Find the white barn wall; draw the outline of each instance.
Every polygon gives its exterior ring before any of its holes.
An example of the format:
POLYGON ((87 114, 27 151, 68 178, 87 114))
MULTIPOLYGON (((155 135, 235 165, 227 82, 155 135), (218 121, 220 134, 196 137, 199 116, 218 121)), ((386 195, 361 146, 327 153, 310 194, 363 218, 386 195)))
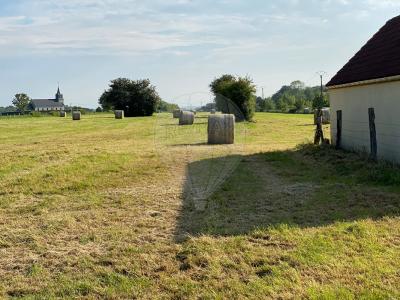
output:
POLYGON ((331 107, 331 136, 333 144, 336 144, 337 120, 336 111, 342 110, 342 147, 348 150, 352 150, 370 153, 369 119, 368 114, 368 108, 372 107, 375 108, 378 151, 378 157, 386 160, 400 162, 400 81, 350 87, 334 89, 330 89, 329 92, 331 107))

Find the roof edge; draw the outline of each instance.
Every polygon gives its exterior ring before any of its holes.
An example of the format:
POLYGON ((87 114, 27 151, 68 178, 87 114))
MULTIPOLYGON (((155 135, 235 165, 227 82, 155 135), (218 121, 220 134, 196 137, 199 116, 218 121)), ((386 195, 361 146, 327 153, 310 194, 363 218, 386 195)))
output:
POLYGON ((344 88, 352 87, 357 86, 369 85, 383 83, 391 82, 396 81, 400 81, 400 75, 396 75, 396 76, 385 77, 383 78, 373 79, 355 82, 337 85, 328 85, 327 88, 328 90, 344 88))

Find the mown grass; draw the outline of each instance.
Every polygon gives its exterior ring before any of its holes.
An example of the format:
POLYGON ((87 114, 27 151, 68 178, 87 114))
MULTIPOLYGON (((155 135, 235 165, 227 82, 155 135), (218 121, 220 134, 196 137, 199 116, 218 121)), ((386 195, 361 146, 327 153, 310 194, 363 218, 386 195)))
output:
MULTIPOLYGON (((48 117, 42 118, 0 119, 0 290, 1 297, 8 298, 45 299, 61 298, 162 299, 263 299, 267 298, 352 299, 395 299, 400 297, 400 211, 399 168, 394 166, 374 163, 356 154, 305 145, 313 136, 312 115, 257 114, 255 123, 248 124, 245 147, 238 168, 208 201, 204 211, 196 210, 192 201, 185 197, 185 171, 193 165, 194 169, 209 165, 209 158, 189 162, 182 158, 187 148, 173 145, 178 149, 161 156, 154 138, 156 117, 115 120, 111 115, 101 114, 94 116, 83 116, 83 121, 48 117)), ((224 159, 217 155, 214 160, 224 159)))

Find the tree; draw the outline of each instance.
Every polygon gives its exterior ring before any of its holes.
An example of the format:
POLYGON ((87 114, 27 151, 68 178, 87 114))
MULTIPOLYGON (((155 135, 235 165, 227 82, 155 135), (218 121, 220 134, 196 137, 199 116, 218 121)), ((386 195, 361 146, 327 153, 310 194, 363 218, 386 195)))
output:
POLYGON ((214 95, 221 94, 222 94, 225 89, 231 84, 236 81, 236 77, 234 76, 225 74, 220 77, 215 79, 210 85, 211 90, 214 95))
POLYGON ((276 108, 275 104, 270 96, 269 98, 265 99, 263 111, 271 111, 275 109, 276 108))
POLYGON ((216 108, 224 113, 235 113, 238 120, 244 119, 249 121, 253 118, 256 106, 256 88, 252 80, 248 77, 237 77, 230 75, 224 75, 218 78, 217 78, 210 84, 210 88, 216 97, 216 108), (240 113, 231 110, 233 104, 229 103, 231 100, 240 111, 240 113))
POLYGON ((15 95, 13 100, 12 102, 19 112, 24 113, 27 109, 29 105, 31 100, 30 99, 27 95, 23 93, 20 93, 15 95))
POLYGON ((101 107, 97 107, 96 110, 96 112, 100 112, 98 113, 103 112, 103 109, 101 107))
POLYGON ((294 104, 296 112, 299 112, 303 110, 305 106, 305 102, 304 99, 296 99, 295 104, 294 104))
POLYGON ((150 80, 147 79, 134 81, 126 78, 117 78, 119 79, 112 80, 108 90, 104 91, 99 100, 100 105, 102 106, 103 110, 124 110, 125 116, 129 117, 146 116, 151 116, 156 110, 157 106, 161 100, 154 86, 151 85, 150 80))
MULTIPOLYGON (((301 110, 306 107, 313 107, 311 106, 321 99, 316 99, 316 97, 320 97, 320 86, 308 87, 301 81, 294 81, 289 85, 285 85, 281 87, 281 89, 272 96, 272 100, 274 103, 276 108, 284 112, 291 111, 297 111, 301 110)), ((326 93, 324 93, 324 97, 323 106, 329 106, 327 99, 326 93)))
POLYGON ((172 104, 162 100, 160 100, 157 107, 157 111, 162 112, 173 112, 175 110, 179 109, 179 106, 176 104, 172 104))
POLYGON ((261 97, 257 97, 256 100, 256 112, 260 112, 264 111, 265 103, 266 105, 265 101, 267 101, 261 97))
POLYGON ((325 107, 329 107, 330 106, 329 101, 327 95, 323 95, 321 98, 321 95, 316 95, 313 100, 313 101, 312 105, 314 109, 321 109, 325 107))

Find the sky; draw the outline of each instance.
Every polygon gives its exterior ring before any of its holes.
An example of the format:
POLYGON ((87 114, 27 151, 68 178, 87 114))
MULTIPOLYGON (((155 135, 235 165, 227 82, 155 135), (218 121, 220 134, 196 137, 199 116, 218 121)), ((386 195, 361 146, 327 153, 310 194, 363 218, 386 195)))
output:
POLYGON ((225 74, 251 77, 258 88, 258 95, 270 96, 283 85, 296 80, 304 81, 308 85, 319 85, 318 71, 325 71, 324 82, 328 81, 388 20, 400 14, 400 0, 145 0, 0 0, 0 106, 10 105, 14 94, 24 92, 32 98, 53 98, 59 82, 66 104, 80 105, 94 108, 98 106, 98 99, 111 80, 120 77, 135 79, 149 78, 164 100, 182 105, 193 105, 204 104, 210 101, 208 84, 216 77, 225 74))

